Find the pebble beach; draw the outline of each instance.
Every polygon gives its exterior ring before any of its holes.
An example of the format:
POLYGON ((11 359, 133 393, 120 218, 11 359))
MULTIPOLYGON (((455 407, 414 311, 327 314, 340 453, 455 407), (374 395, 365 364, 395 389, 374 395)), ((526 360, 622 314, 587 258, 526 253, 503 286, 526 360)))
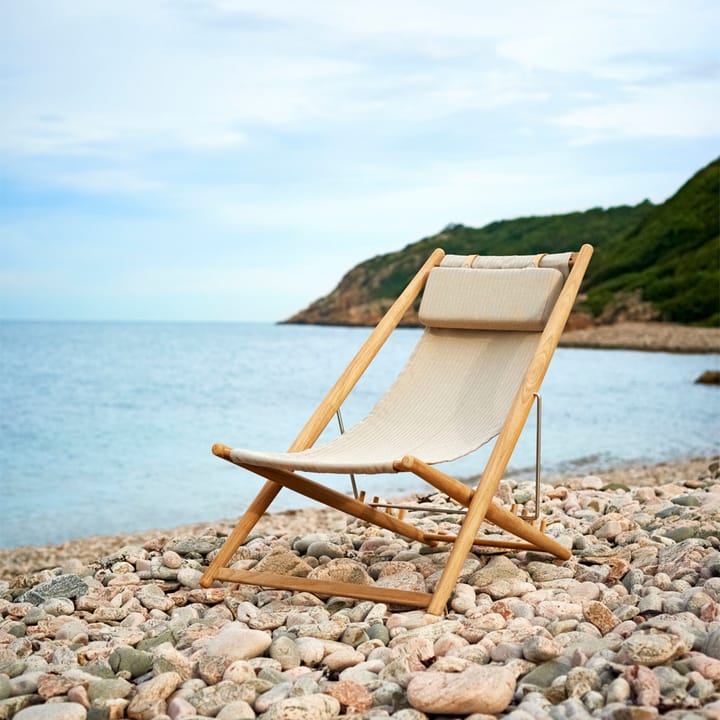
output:
MULTIPOLYGON (((375 603, 235 585, 200 588, 199 577, 232 525, 224 522, 116 537, 97 537, 46 547, 0 551, 0 719, 203 718, 272 720, 388 717, 403 720, 431 718, 626 720, 720 718, 720 465, 715 457, 625 468, 598 475, 549 478, 543 482, 541 512, 550 535, 573 552, 565 563, 540 553, 476 549, 468 557, 444 617, 375 603)), ((307 509, 266 515, 233 559, 233 566, 432 592, 447 558, 449 546, 426 547, 332 511, 307 509)), ((406 498, 429 509, 410 511, 407 518, 432 531, 455 531, 460 518, 440 495, 406 498)), ((534 483, 506 478, 501 484, 498 501, 533 510, 534 483)))

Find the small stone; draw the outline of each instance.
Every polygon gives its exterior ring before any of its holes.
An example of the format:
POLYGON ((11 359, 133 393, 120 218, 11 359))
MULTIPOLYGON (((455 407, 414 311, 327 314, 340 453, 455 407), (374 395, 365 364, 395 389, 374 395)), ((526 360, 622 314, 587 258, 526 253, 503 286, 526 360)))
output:
POLYGON ((586 620, 598 628, 604 636, 619 624, 619 620, 613 614, 602 602, 592 601, 586 604, 583 609, 583 613, 586 620))
POLYGON ((271 658, 278 660, 283 670, 299 666, 301 661, 299 651, 295 642, 289 637, 285 636, 281 636, 272 641, 268 653, 271 658))
POLYGON ((364 565, 358 561, 347 558, 339 558, 328 561, 329 562, 314 569, 309 573, 308 578, 320 581, 333 581, 365 585, 371 585, 373 582, 364 565))
POLYGON ((88 585, 80 578, 73 574, 65 574, 56 576, 45 582, 39 584, 19 597, 19 602, 29 602, 35 605, 38 605, 51 598, 75 598, 84 595, 88 592, 88 585))
POLYGON ((248 682, 255 680, 255 671, 248 661, 238 660, 233 662, 228 666, 223 675, 223 680, 231 681, 239 685, 248 682))
POLYGON ((674 635, 649 631, 639 631, 634 633, 623 642, 621 652, 631 663, 651 667, 669 662, 686 650, 679 638, 674 635))
POLYGON ((172 538, 165 546, 165 551, 172 551, 182 556, 204 556, 219 548, 223 544, 224 538, 205 535, 200 536, 186 537, 180 537, 172 538))
POLYGON ((200 571, 190 567, 182 567, 177 574, 177 580, 182 585, 189 588, 196 589, 200 587, 200 582, 202 575, 200 571))
POLYGON ((319 558, 323 556, 329 557, 331 559, 344 558, 345 553, 341 547, 334 543, 323 540, 319 540, 311 543, 306 549, 305 554, 311 557, 319 558))
POLYGON ((531 636, 524 641, 522 645, 522 656, 534 663, 542 663, 557 657, 562 653, 562 647, 552 638, 537 634, 531 636))
POLYGON ((720 660, 701 654, 691 656, 688 663, 692 670, 699 672, 704 678, 714 681, 720 682, 720 660))
POLYGON ((167 611, 175 607, 173 600, 164 593, 161 588, 154 584, 142 585, 135 595, 142 605, 149 610, 158 609, 162 611, 167 611))
POLYGON ((193 677, 196 664, 184 654, 178 650, 169 643, 165 643, 154 648, 153 654, 154 658, 153 663, 153 671, 156 676, 165 672, 177 672, 184 681, 188 680, 193 677))
POLYGON ((181 556, 176 552, 172 550, 166 550, 162 556, 162 561, 164 566, 168 568, 177 570, 182 566, 183 560, 181 556))
POLYGON ((71 687, 77 684, 74 680, 53 674, 42 674, 37 681, 37 692, 43 699, 47 700, 48 698, 65 695, 71 687))
POLYGON ((217 720, 253 720, 256 716, 256 715, 253 709, 247 702, 240 700, 228 703, 225 707, 224 706, 216 716, 217 720))
POLYGON ((565 685, 568 697, 572 697, 581 698, 589 692, 596 690, 600 687, 600 679, 597 673, 590 668, 584 667, 574 667, 568 672, 565 685))
POLYGON ((115 673, 123 672, 128 672, 132 678, 138 677, 148 672, 153 666, 154 657, 150 653, 127 646, 121 646, 114 649, 108 659, 110 666, 115 673))
POLYGON ((344 680, 336 682, 329 683, 326 688, 325 692, 332 697, 334 697, 348 713, 361 713, 370 709, 373 705, 373 697, 367 688, 355 682, 344 680))
POLYGON ((9 678, 4 675, 0 675, 0 701, 10 697, 11 693, 11 686, 9 678))
POLYGON ((642 705, 657 706, 660 701, 660 684, 657 676, 647 667, 643 665, 636 665, 626 668, 624 675, 630 684, 638 705, 642 705))
POLYGON ((232 622, 225 625, 217 635, 207 643, 206 650, 208 655, 217 657, 221 656, 233 660, 244 660, 260 656, 269 648, 272 642, 270 635, 263 631, 247 629, 237 622, 232 622))
POLYGON ((720 659, 720 627, 708 633, 703 645, 703 652, 708 656, 716 659, 720 659))
POLYGON ((270 709, 274 704, 283 700, 289 696, 293 686, 291 682, 278 682, 254 700, 254 707, 257 712, 263 713, 270 709))
POLYGON ((191 695, 187 699, 196 709, 199 715, 214 716, 218 714, 222 708, 231 703, 238 701, 249 703, 254 703, 256 696, 256 689, 249 683, 241 685, 228 681, 222 681, 217 684, 206 687, 191 695))
POLYGON ((125 698, 133 691, 134 687, 131 683, 122 678, 116 678, 112 679, 98 679, 90 682, 88 688, 88 697, 91 703, 97 703, 100 701, 119 698, 125 698))
POLYGON ((606 699, 607 704, 616 703, 624 703, 629 699, 631 692, 631 688, 629 683, 624 677, 617 677, 608 685, 606 699))
POLYGON ((92 706, 91 705, 87 690, 83 685, 78 685, 68 690, 67 696, 69 701, 75 703, 79 704, 88 709, 92 706))
POLYGON ((15 720, 85 720, 87 713, 86 709, 81 705, 70 702, 60 702, 58 703, 52 703, 30 707, 21 710, 14 716, 15 720))
POLYGON ((333 652, 325 656, 322 663, 330 672, 339 672, 347 668, 358 664, 364 661, 365 657, 360 653, 349 647, 346 649, 341 649, 333 652))
POLYGON ((427 713, 446 714, 463 713, 461 714, 478 713, 496 714, 505 709, 512 699, 516 683, 514 674, 504 668, 496 666, 473 666, 460 673, 423 673, 412 678, 407 688, 407 698, 412 707, 427 713))
POLYGON ((539 666, 522 677, 520 683, 523 685, 541 688, 548 688, 558 678, 567 674, 570 669, 570 665, 564 662, 557 660, 550 660, 539 666))
POLYGON ((297 697, 289 697, 273 705, 264 715, 265 720, 328 720, 340 714, 340 704, 337 699, 328 695, 320 693, 297 697))
POLYGON ((535 587, 530 582, 530 576, 516 565, 508 558, 502 555, 492 557, 484 567, 472 574, 468 582, 478 590, 486 593, 496 600, 504 597, 519 596, 525 593, 534 591, 535 587))
POLYGON ((195 708, 188 700, 181 696, 175 695, 167 704, 167 713, 172 720, 193 715, 197 712, 195 708))
POLYGON ((297 649, 302 663, 307 666, 313 667, 319 664, 323 659, 325 652, 325 647, 322 641, 316 638, 308 637, 299 637, 295 643, 297 649))
POLYGON ((253 570, 260 572, 272 572, 290 576, 305 577, 310 573, 313 568, 306 562, 300 558, 294 553, 289 551, 279 550, 261 558, 253 570))

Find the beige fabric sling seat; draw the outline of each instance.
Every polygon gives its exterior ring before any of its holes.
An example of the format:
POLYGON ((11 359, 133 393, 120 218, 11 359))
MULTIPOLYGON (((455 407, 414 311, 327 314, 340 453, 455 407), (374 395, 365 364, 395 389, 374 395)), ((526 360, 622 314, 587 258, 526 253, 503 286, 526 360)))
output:
POLYGON ((427 608, 432 614, 442 613, 472 544, 489 544, 475 536, 484 519, 519 537, 521 542, 495 543, 505 547, 538 549, 566 559, 569 552, 530 523, 491 502, 519 436, 565 324, 593 250, 587 244, 577 253, 501 257, 455 256, 436 249, 374 331, 298 436, 288 452, 260 452, 215 445, 212 452, 268 480, 203 576, 202 585, 207 587, 217 580, 309 591, 321 595, 338 595, 427 608), (433 594, 226 569, 233 555, 283 486, 354 516, 424 543, 453 542, 451 557, 433 594), (412 472, 469 509, 457 536, 428 534, 401 519, 302 476, 301 472, 362 474, 412 472), (426 327, 404 369, 367 417, 331 442, 312 446, 394 328, 424 288, 418 319, 426 327), (434 466, 472 453, 497 435, 497 439, 477 489, 473 490, 434 466))

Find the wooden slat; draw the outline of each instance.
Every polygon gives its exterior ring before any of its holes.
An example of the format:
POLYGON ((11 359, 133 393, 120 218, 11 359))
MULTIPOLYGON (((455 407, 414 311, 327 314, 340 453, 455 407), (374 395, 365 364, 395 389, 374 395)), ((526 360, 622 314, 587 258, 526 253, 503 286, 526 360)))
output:
POLYGON ((577 257, 544 329, 537 349, 530 363, 492 450, 483 474, 471 501, 460 532, 438 584, 427 612, 437 615, 441 614, 456 583, 457 578, 481 523, 488 513, 489 506, 517 442, 533 403, 534 393, 538 391, 571 311, 593 251, 592 245, 583 245, 577 257))
POLYGON ((403 521, 390 514, 381 511, 296 473, 276 468, 270 468, 247 465, 243 465, 248 469, 270 480, 326 505, 414 540, 433 545, 433 541, 428 541, 424 532, 413 525, 403 521))
POLYGON ((217 579, 227 582, 248 584, 257 586, 308 592, 323 597, 340 596, 385 603, 391 605, 418 607, 422 608, 427 607, 432 597, 429 593, 418 592, 378 587, 373 585, 364 585, 349 583, 329 581, 319 581, 303 577, 298 577, 265 572, 242 571, 226 569, 221 569, 217 574, 217 579))
MULTIPOLYGON (((507 541, 499 539, 494 539, 474 538, 473 545, 483 547, 495 547, 504 549, 521 550, 535 550, 539 551, 542 549, 533 544, 514 541, 507 541)), ((427 533, 426 538, 441 542, 453 542, 457 539, 457 535, 438 533, 427 533)))
MULTIPOLYGON (((570 551, 526 521, 491 501, 487 508, 485 519, 492 523, 530 543, 530 547, 521 545, 515 549, 534 549, 550 553, 561 559, 569 559, 570 551)), ((410 471, 465 507, 469 507, 475 494, 474 490, 458 480, 412 456, 407 456, 394 464, 396 469, 410 471)), ((426 534, 426 539, 437 539, 434 535, 426 534)), ((497 546, 512 548, 511 544, 497 546)), ((475 538, 473 544, 479 544, 475 538)))

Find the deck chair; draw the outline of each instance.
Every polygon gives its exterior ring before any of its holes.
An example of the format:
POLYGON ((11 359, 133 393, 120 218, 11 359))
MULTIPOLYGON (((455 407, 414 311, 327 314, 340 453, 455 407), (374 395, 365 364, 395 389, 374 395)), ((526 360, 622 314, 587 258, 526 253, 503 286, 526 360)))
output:
POLYGON ((377 326, 298 435, 288 452, 257 452, 215 444, 212 453, 261 476, 267 481, 203 574, 200 585, 208 587, 220 581, 362 599, 402 606, 426 608, 429 613, 442 615, 471 546, 489 543, 476 535, 485 520, 520 538, 518 542, 494 543, 503 547, 543 551, 566 560, 571 553, 533 524, 492 501, 527 418, 571 310, 593 250, 585 244, 579 252, 506 257, 446 255, 442 249, 435 250, 377 326), (316 580, 257 571, 227 569, 232 557, 283 487, 413 540, 432 545, 442 541, 452 543, 449 559, 433 593, 316 580), (412 473, 467 509, 457 536, 428 533, 360 498, 352 498, 302 475, 302 471, 317 473, 412 473), (423 290, 418 316, 425 329, 403 371, 366 418, 330 442, 313 446, 383 344, 423 290), (435 466, 470 453, 497 436, 480 481, 474 490, 435 466))

